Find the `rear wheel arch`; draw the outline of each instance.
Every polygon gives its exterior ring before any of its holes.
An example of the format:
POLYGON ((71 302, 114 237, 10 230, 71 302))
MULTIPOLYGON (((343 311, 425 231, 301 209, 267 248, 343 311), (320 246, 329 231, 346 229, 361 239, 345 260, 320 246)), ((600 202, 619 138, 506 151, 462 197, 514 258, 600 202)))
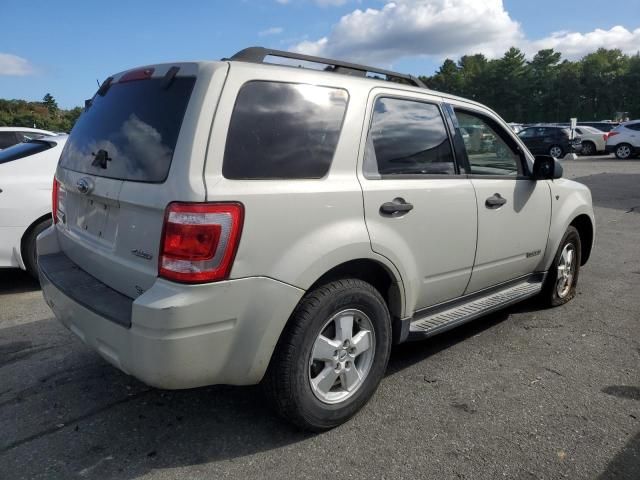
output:
POLYGON ((590 217, 584 213, 575 217, 569 225, 576 228, 580 237, 581 243, 581 265, 586 264, 590 256, 593 244, 594 232, 594 228, 590 217))
POLYGON ((393 320, 401 318, 404 310, 404 293, 401 280, 385 265, 375 260, 367 258, 361 258, 348 261, 340 264, 333 267, 318 278, 307 291, 310 291, 322 285, 338 279, 351 278, 359 279, 372 285, 381 295, 386 303, 393 320))
MULTIPOLYGON (((41 216, 32 222, 27 228, 22 235, 20 243, 20 254, 22 262, 25 268, 29 269, 30 262, 26 257, 29 251, 29 243, 31 239, 33 233, 36 228, 43 223, 52 220, 52 213, 48 213, 41 216)), ((31 272, 32 274, 35 272, 31 272)))

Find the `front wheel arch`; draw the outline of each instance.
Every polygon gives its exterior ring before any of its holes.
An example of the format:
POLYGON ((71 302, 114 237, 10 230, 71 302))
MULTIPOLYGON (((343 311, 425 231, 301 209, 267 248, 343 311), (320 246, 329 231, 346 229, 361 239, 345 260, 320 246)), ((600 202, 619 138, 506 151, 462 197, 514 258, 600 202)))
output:
POLYGON ((593 246, 594 232, 594 228, 590 218, 586 214, 582 214, 573 219, 570 225, 576 228, 581 240, 581 266, 586 264, 590 256, 593 246))

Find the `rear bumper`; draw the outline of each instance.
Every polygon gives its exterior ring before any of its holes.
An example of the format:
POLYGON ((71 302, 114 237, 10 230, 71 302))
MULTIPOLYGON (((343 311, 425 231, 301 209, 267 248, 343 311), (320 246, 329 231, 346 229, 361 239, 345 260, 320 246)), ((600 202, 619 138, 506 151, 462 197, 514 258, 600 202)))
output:
MULTIPOLYGON (((130 299, 130 327, 113 320, 99 306, 105 299, 96 294, 93 301, 84 301, 52 271, 51 262, 44 262, 40 268, 40 278, 45 299, 61 323, 116 367, 152 386, 168 389, 189 388, 214 384, 248 385, 258 383, 264 375, 279 336, 288 318, 304 292, 297 288, 266 277, 254 277, 202 285, 182 285, 158 279, 152 287, 135 300, 130 299)), ((38 249, 42 254, 58 255, 56 232, 51 228, 42 233, 38 240, 38 249)), ((94 283, 103 289, 108 287, 93 279, 94 283)), ((75 288, 86 288, 85 284, 75 288)))

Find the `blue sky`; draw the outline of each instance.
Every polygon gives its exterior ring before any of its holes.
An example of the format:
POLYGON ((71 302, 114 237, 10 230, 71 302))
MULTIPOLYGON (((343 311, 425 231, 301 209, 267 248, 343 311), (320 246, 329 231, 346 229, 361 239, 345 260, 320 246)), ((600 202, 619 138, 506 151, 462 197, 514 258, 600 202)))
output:
POLYGON ((568 58, 577 58, 601 46, 621 48, 630 54, 640 49, 640 0, 619 1, 612 4, 597 0, 564 1, 552 0, 397 0, 391 6, 389 0, 292 0, 126 1, 114 0, 107 2, 60 0, 55 7, 44 1, 2 0, 3 27, 0 31, 0 98, 40 99, 49 91, 65 109, 79 104, 95 92, 97 79, 102 80, 112 73, 138 65, 165 61, 219 59, 250 45, 262 45, 359 60, 416 74, 432 74, 444 57, 479 52, 496 57, 513 43, 529 53, 541 47, 552 46, 566 53, 568 58))

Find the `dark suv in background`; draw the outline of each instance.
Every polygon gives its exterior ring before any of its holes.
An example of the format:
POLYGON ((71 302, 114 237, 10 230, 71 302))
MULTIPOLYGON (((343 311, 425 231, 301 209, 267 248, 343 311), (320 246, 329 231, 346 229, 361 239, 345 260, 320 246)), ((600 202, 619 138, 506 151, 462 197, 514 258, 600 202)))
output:
POLYGON ((570 135, 570 131, 568 128, 556 126, 533 126, 524 129, 517 134, 520 138, 534 155, 549 155, 557 158, 561 158, 566 154, 572 152, 578 153, 582 150, 581 140, 578 136, 571 140, 570 135))

